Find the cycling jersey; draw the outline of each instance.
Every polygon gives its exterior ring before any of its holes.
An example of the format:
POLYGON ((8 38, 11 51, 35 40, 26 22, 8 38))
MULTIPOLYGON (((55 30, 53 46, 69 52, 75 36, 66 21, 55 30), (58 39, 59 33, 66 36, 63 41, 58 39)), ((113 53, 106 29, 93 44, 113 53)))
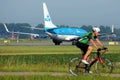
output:
POLYGON ((95 39, 97 37, 93 35, 95 34, 92 32, 90 32, 88 33, 81 37, 79 37, 81 38, 77 41, 84 44, 88 44, 90 40, 91 39, 95 39))

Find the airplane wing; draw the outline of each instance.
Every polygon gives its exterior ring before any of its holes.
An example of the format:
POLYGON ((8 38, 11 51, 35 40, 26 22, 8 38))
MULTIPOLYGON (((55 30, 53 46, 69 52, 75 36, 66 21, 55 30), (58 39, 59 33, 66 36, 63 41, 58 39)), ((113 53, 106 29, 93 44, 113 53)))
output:
POLYGON ((102 34, 97 35, 99 36, 106 36, 114 34, 115 33, 104 33, 102 34))
POLYGON ((12 33, 21 34, 31 35, 35 37, 38 37, 40 35, 38 34, 31 33, 19 32, 13 32, 9 31, 6 25, 7 24, 3 24, 5 28, 5 29, 8 33, 12 33))
POLYGON ((104 33, 98 35, 100 36, 107 36, 115 34, 114 33, 114 25, 112 25, 111 32, 112 33, 104 33))

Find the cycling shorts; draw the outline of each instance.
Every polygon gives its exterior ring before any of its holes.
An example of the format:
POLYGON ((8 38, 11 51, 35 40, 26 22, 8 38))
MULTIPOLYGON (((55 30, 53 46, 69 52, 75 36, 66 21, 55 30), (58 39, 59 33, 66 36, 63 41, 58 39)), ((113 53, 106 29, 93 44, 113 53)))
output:
POLYGON ((87 44, 82 43, 78 42, 77 41, 76 46, 81 49, 83 55, 85 55, 86 51, 87 52, 89 45, 87 44))

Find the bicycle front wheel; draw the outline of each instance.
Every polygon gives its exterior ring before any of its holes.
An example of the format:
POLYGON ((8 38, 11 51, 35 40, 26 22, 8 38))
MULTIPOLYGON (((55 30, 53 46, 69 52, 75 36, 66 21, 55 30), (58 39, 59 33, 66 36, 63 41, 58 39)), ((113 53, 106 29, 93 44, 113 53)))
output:
POLYGON ((112 73, 113 69, 113 65, 111 61, 108 59, 104 59, 104 63, 102 64, 98 61, 96 62, 95 69, 97 73, 112 73))
POLYGON ((83 63, 81 62, 81 58, 80 60, 77 56, 76 58, 72 58, 69 63, 69 72, 73 75, 77 75, 81 73, 85 72, 85 68, 83 63))

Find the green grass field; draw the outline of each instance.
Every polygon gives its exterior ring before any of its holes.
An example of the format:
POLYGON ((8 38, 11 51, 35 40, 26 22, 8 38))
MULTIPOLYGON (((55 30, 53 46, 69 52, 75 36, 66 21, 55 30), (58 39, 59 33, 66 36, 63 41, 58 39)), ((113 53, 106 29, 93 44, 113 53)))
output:
MULTIPOLYGON (((0 71, 3 72, 68 72, 68 64, 69 60, 73 57, 81 56, 81 52, 80 51, 77 47, 73 46, 0 46, 0 71)), ((108 58, 113 61, 115 69, 114 69, 113 73, 116 74, 120 74, 120 69, 119 71, 120 65, 116 64, 120 62, 120 46, 107 46, 109 49, 109 51, 104 55, 108 58)), ((51 76, 49 76, 45 75, 49 78, 51 78, 51 80, 59 80, 63 79, 68 80, 75 80, 81 78, 85 80, 86 79, 85 76, 74 77, 66 76, 62 77, 58 79, 58 78, 51 76)), ((27 80, 27 77, 31 77, 31 79, 29 80, 37 80, 37 78, 41 79, 45 76, 24 76, 23 80, 27 80), (33 79, 34 78, 36 79, 33 79)), ((8 75, 7 77, 3 76, 0 76, 0 78, 1 80, 5 78, 11 78, 13 80, 12 78, 14 77, 16 79, 20 79, 20 76, 10 76, 8 75)), ((103 80, 103 78, 105 78, 105 80, 111 80, 114 78, 107 77, 103 76, 105 77, 100 77, 101 78, 97 80, 103 80)), ((87 79, 91 80, 95 80, 97 79, 90 77, 92 76, 87 76, 87 79)), ((93 75, 96 77, 98 77, 98 76, 93 75)), ((44 79, 42 80, 46 80, 48 79, 44 79)), ((116 80, 118 80, 117 77, 116 80)))
MULTIPOLYGON (((32 54, 79 54, 80 52, 80 50, 75 46, 0 46, 0 55, 24 55, 29 54, 27 55, 32 54)), ((107 46, 109 49, 108 53, 110 54, 119 53, 120 53, 120 46, 107 46)))
POLYGON ((0 80, 119 80, 120 78, 118 77, 111 77, 109 76, 105 77, 107 76, 93 75, 87 75, 73 76, 65 76, 67 75, 63 76, 57 76, 43 75, 40 76, 38 75, 23 76, 12 76, 8 75, 6 76, 0 76, 0 80))

